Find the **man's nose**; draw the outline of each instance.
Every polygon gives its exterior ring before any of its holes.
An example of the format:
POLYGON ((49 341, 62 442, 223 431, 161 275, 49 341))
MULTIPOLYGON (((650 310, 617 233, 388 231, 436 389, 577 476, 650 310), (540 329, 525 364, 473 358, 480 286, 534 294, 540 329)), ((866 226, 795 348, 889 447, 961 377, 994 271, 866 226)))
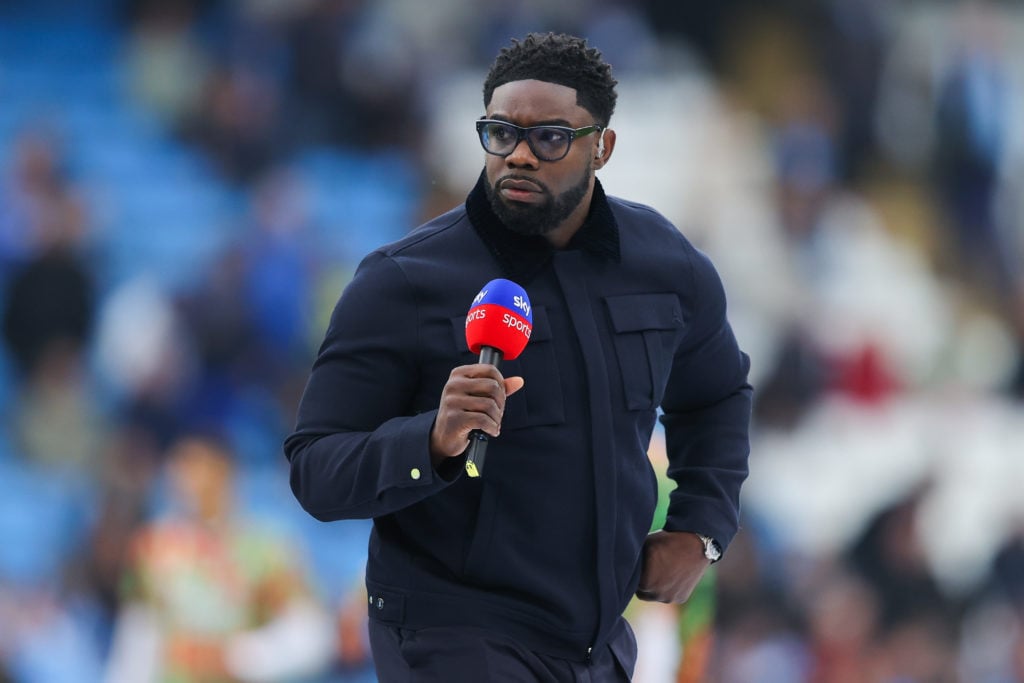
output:
POLYGON ((506 158, 506 164, 517 168, 522 167, 535 168, 539 165, 539 161, 528 144, 527 138, 523 137, 518 142, 512 151, 506 158))

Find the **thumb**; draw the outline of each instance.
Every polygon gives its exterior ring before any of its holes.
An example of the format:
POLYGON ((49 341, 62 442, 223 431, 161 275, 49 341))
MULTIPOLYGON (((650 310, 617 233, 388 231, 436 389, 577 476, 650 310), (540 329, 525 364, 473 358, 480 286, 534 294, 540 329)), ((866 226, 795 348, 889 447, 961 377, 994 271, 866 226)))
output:
POLYGON ((512 376, 514 377, 505 378, 504 383, 505 384, 506 396, 512 395, 521 389, 525 385, 525 380, 520 376, 512 376))

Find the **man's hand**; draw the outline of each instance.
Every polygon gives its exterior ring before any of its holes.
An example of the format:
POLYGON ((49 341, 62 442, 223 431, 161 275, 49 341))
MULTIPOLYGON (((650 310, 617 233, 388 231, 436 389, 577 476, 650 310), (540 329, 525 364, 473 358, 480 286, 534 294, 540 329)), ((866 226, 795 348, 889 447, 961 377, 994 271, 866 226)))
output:
POLYGON ((696 533, 657 531, 648 535, 643 547, 643 563, 637 597, 643 600, 667 603, 681 603, 687 600, 711 562, 705 557, 703 543, 696 533))
POLYGON ((431 458, 435 468, 446 458, 459 456, 467 449, 470 431, 479 430, 495 438, 499 435, 506 398, 523 387, 524 381, 522 377, 504 378, 493 364, 472 364, 454 368, 442 392, 438 413, 430 437, 431 458))

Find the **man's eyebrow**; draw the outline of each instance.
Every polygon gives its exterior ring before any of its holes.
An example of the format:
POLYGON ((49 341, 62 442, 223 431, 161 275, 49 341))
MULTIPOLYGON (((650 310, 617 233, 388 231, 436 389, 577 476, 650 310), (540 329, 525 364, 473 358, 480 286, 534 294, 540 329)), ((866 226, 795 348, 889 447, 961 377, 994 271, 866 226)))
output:
MULTIPOLYGON (((533 123, 529 126, 521 126, 523 127, 546 126, 559 126, 573 128, 570 122, 564 119, 554 118, 533 123)), ((501 114, 495 114, 487 116, 488 119, 500 121, 518 125, 508 117, 501 114)))

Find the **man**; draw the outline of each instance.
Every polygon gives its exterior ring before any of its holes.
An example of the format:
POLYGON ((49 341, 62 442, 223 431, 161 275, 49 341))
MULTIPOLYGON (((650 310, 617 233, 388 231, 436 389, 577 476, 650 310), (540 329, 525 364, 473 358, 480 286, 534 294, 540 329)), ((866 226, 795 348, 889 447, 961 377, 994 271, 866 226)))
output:
POLYGON ((296 431, 286 441, 293 490, 305 509, 321 520, 373 517, 367 572, 371 645, 381 681, 519 681, 630 680, 637 644, 621 613, 632 597, 680 603, 737 531, 739 489, 746 476, 751 389, 746 380, 749 363, 726 321, 724 292, 714 268, 667 220, 648 207, 606 196, 594 173, 611 159, 617 137, 608 125, 616 101, 615 80, 599 52, 574 36, 533 34, 501 51, 483 84, 486 113, 476 124, 487 162, 479 181, 463 204, 366 257, 337 305, 300 406, 296 431), (522 355, 498 368, 477 362, 467 348, 464 329, 467 310, 482 285, 499 276, 523 285, 532 303, 533 334, 522 355), (646 454, 659 406, 663 410, 671 477, 677 482, 664 530, 648 535, 657 496, 656 478, 646 454), (490 434, 486 473, 477 479, 462 474, 470 432, 475 429, 490 434))

